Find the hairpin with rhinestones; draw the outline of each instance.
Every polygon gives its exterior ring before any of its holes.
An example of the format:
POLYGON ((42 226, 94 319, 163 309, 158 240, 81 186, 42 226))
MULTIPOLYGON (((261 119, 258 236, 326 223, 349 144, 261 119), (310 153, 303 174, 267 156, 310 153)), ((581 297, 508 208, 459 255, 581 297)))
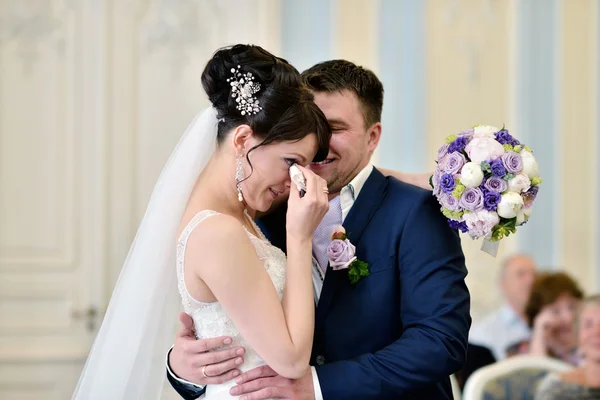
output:
POLYGON ((236 108, 241 112, 241 116, 246 114, 253 115, 262 110, 259 104, 259 100, 254 95, 259 91, 261 87, 260 83, 254 82, 254 77, 251 72, 243 74, 240 71, 240 67, 238 64, 237 69, 231 68, 232 77, 227 79, 227 82, 230 82, 232 92, 231 97, 235 98, 237 103, 236 108))

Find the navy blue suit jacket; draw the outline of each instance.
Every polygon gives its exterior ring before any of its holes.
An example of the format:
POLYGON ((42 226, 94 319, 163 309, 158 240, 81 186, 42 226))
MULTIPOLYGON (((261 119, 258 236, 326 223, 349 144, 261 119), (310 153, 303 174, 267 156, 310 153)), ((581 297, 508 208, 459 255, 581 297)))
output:
MULTIPOLYGON (((316 311, 315 334, 311 364, 315 365, 324 399, 452 399, 449 376, 461 368, 465 359, 470 323, 470 296, 464 281, 467 271, 458 233, 450 228, 440 211, 440 206, 430 192, 383 175, 375 168, 361 190, 343 224, 349 239, 356 247, 356 256, 369 264, 370 274, 354 285, 350 283, 346 271, 327 270, 321 295, 316 311)), ((285 208, 262 219, 261 226, 274 244, 285 250, 285 208)))

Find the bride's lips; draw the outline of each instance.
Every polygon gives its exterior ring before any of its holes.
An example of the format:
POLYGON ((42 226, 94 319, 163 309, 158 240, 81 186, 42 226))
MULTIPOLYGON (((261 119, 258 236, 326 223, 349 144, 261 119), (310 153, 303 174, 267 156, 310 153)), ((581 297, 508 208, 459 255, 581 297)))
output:
POLYGON ((270 188, 269 187, 269 191, 273 199, 276 200, 279 196, 281 193, 274 190, 270 188))

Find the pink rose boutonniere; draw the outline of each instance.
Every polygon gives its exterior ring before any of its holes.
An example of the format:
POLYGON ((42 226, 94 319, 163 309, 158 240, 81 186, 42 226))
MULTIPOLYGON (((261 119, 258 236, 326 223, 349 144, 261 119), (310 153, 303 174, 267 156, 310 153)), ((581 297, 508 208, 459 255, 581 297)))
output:
POLYGON ((327 254, 331 268, 336 271, 344 269, 348 269, 348 274, 350 282, 353 284, 357 282, 363 277, 369 276, 369 271, 368 264, 360 260, 355 256, 356 248, 347 238, 345 229, 341 226, 337 226, 332 234, 332 240, 327 249, 327 254))

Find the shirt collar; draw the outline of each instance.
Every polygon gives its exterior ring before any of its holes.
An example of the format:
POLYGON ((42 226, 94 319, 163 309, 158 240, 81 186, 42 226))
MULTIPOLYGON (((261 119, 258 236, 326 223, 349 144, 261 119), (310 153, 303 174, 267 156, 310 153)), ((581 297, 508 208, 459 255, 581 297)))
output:
POLYGON ((363 187, 367 179, 368 179, 374 168, 372 164, 369 164, 359 172, 348 185, 344 186, 340 192, 340 204, 342 211, 342 220, 344 220, 348 214, 351 208, 363 187))
POLYGON ((349 184, 342 188, 341 193, 345 191, 349 191, 351 195, 352 200, 355 201, 359 194, 366 181, 372 172, 373 168, 374 168, 372 164, 369 164, 359 172, 349 184))

